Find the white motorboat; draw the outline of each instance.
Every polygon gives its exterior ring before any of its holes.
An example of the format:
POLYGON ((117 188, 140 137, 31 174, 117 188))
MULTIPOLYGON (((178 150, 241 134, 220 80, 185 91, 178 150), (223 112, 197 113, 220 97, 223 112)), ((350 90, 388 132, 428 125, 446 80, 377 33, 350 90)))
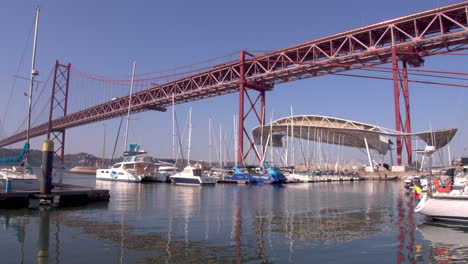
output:
POLYGON ((154 177, 155 173, 155 167, 154 163, 149 161, 145 161, 145 156, 146 152, 139 150, 139 146, 135 144, 130 144, 130 151, 124 153, 125 157, 123 162, 117 163, 108 169, 96 169, 96 179, 101 180, 123 181, 128 182, 136 182, 149 181, 154 177))
POLYGON ((306 174, 288 173, 290 174, 285 174, 283 175, 287 178, 287 182, 312 182, 314 176, 306 174))
POLYGON ((149 178, 149 180, 153 181, 162 182, 171 182, 170 177, 170 176, 175 174, 179 171, 177 167, 174 165, 170 163, 166 162, 158 162, 154 164, 156 168, 155 171, 154 175, 149 178))
POLYGON ((468 168, 464 167, 459 169, 452 168, 442 175, 433 177, 434 180, 428 182, 428 189, 415 209, 416 212, 429 216, 435 219, 456 222, 468 222, 468 201, 467 174, 468 168))
MULTIPOLYGON (((199 164, 195 164, 195 166, 191 166, 189 162, 182 172, 174 174, 175 175, 170 176, 171 181, 176 184, 189 185, 196 185, 215 184, 216 182, 214 178, 210 177, 206 170, 199 164)), ((189 113, 189 131, 187 157, 187 161, 190 162, 191 133, 192 126, 191 119, 191 107, 189 113)))
POLYGON ((215 184, 215 179, 209 176, 199 165, 195 165, 195 167, 189 165, 189 166, 185 167, 183 171, 174 175, 170 176, 171 181, 175 183, 175 184, 188 185, 196 185, 215 184))

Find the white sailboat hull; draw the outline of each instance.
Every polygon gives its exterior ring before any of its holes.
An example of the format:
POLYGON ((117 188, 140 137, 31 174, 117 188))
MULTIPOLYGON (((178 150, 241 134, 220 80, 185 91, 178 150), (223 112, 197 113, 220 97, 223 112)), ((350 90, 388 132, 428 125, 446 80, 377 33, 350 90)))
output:
POLYGON ((415 212, 423 214, 431 217, 435 219, 447 221, 458 222, 468 222, 468 195, 446 195, 442 196, 430 197, 425 194, 415 209, 415 212))
POLYGON ((38 180, 38 179, 37 175, 31 173, 23 172, 25 171, 20 171, 13 169, 0 169, 0 179, 7 179, 5 178, 12 179, 31 180, 38 180))

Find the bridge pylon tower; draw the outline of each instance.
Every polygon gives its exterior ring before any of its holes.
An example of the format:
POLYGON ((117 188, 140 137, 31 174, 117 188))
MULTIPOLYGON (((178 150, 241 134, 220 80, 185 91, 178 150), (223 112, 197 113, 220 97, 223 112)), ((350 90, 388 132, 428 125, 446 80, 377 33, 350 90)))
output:
POLYGON ((65 129, 54 129, 52 126, 52 121, 58 118, 67 116, 68 95, 69 87, 71 64, 66 65, 60 64, 58 60, 56 60, 55 65, 53 83, 52 88, 50 109, 49 116, 47 135, 47 139, 50 139, 54 141, 56 147, 54 151, 54 154, 59 157, 61 164, 65 163, 64 162, 65 136, 65 129))
MULTIPOLYGON (((395 107, 395 113, 396 131, 404 133, 411 133, 410 103, 409 96, 408 74, 407 67, 408 64, 413 67, 418 67, 422 65, 424 61, 417 53, 415 48, 409 46, 401 48, 392 47, 391 52, 393 75, 394 101, 395 107), (403 98, 403 110, 400 104, 400 94, 403 98), (398 61, 400 59, 402 66, 400 69, 398 61), (402 118, 402 112, 404 112, 404 116, 402 118)), ((411 137, 396 137, 396 144, 397 164, 402 165, 402 157, 403 147, 406 147, 406 154, 408 165, 411 165, 412 161, 412 142, 411 137)))
POLYGON ((239 114, 238 119, 237 162, 238 165, 243 165, 250 152, 253 151, 259 162, 264 154, 264 149, 261 150, 261 154, 256 148, 253 139, 245 128, 245 122, 250 115, 254 115, 253 119, 257 121, 261 125, 265 125, 265 117, 266 91, 270 91, 274 85, 256 81, 249 81, 247 76, 245 75, 247 63, 246 62, 246 55, 253 57, 255 56, 245 51, 240 51, 239 78, 239 114), (247 140, 247 151, 244 151, 244 135, 247 140), (254 92, 258 92, 256 97, 254 92))

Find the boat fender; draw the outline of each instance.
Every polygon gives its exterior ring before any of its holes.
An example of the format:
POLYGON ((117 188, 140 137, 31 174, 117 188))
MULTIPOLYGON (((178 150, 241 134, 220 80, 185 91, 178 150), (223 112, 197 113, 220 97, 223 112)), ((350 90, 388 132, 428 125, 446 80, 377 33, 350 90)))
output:
POLYGON ((451 191, 452 190, 452 186, 453 184, 451 180, 449 181, 448 182, 446 185, 442 184, 439 178, 435 178, 434 181, 434 185, 437 192, 446 193, 451 191))

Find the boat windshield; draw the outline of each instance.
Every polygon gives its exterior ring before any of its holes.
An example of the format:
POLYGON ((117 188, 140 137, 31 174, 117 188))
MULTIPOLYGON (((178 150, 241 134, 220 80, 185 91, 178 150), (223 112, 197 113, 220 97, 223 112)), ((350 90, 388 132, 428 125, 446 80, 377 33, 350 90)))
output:
POLYGON ((117 169, 115 168, 120 168, 121 166, 121 164, 117 164, 112 167, 112 168, 117 169))

